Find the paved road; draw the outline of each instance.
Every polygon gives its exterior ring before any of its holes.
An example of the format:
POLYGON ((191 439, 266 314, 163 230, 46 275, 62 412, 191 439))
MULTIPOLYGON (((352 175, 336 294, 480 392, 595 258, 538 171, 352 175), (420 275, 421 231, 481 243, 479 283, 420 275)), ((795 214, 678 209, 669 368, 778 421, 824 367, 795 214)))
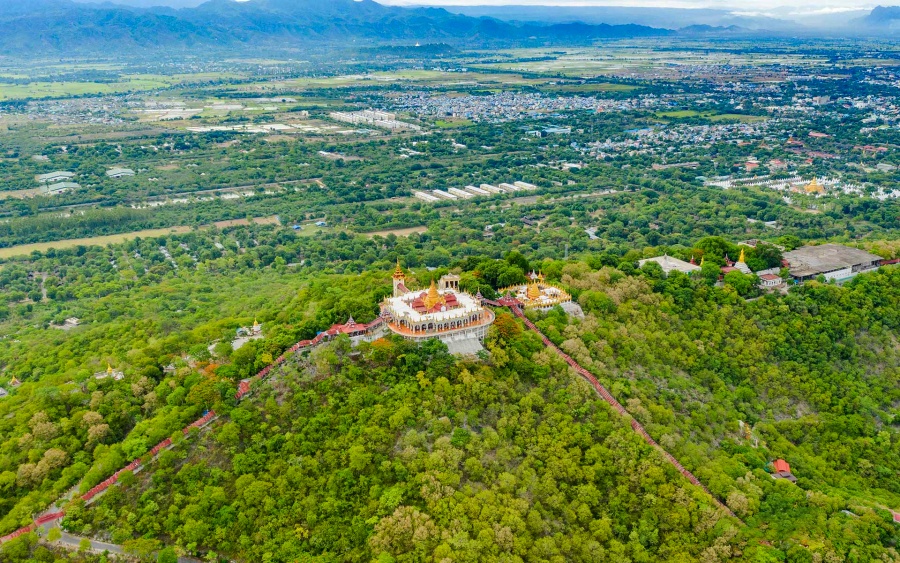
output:
MULTIPOLYGON (((60 530, 62 535, 60 539, 54 542, 48 542, 72 551, 79 551, 82 540, 87 539, 90 543, 90 550, 95 553, 102 553, 106 552, 110 554, 123 555, 124 551, 123 546, 116 544, 108 543, 90 539, 68 533, 60 530)), ((190 557, 178 557, 178 563, 203 563, 202 560, 190 557)), ((55 527, 51 524, 48 524, 42 527, 42 536, 46 538, 47 533, 51 527, 55 527)))

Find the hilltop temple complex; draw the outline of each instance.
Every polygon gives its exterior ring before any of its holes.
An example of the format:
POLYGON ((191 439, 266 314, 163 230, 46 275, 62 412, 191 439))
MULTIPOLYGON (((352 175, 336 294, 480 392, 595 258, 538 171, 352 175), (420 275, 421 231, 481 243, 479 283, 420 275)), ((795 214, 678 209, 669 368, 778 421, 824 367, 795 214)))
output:
POLYGON ((499 291, 503 295, 511 295, 523 304, 524 309, 529 310, 548 311, 559 304, 566 313, 575 316, 584 316, 579 304, 573 302, 571 295, 561 288, 546 281, 543 274, 532 272, 528 275, 529 283, 509 287, 499 291))
POLYGON ((398 264, 393 276, 393 296, 385 299, 381 306, 382 315, 390 331, 412 341, 421 341, 437 338, 446 344, 452 354, 474 354, 481 350, 488 328, 494 321, 494 313, 483 307, 480 299, 459 290, 459 276, 449 274, 441 277, 437 284, 433 279, 427 291, 411 291, 406 286, 406 276, 398 264))

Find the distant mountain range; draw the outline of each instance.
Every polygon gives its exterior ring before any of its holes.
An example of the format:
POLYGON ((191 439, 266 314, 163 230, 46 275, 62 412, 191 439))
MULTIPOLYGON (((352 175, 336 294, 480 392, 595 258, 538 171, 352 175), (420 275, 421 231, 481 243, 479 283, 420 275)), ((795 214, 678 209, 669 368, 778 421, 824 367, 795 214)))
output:
POLYGON ((783 7, 763 11, 750 4, 739 10, 725 9, 637 7, 623 6, 564 6, 516 5, 444 6, 449 11, 474 17, 491 17, 508 21, 557 23, 577 21, 591 24, 601 22, 612 24, 626 23, 674 29, 686 29, 693 33, 699 30, 698 26, 708 26, 714 30, 724 29, 742 33, 763 32, 782 34, 801 34, 829 30, 839 34, 848 34, 877 32, 884 24, 884 20, 897 21, 896 11, 900 8, 889 8, 879 7, 872 10, 828 10, 811 3, 785 2, 783 7))
MULTIPOLYGON (((121 0, 90 3, 84 0, 0 0, 0 54, 76 53, 107 50, 126 52, 156 47, 179 48, 215 47, 227 49, 251 45, 278 47, 335 44, 351 47, 385 43, 434 42, 470 46, 582 43, 605 38, 664 37, 673 35, 770 33, 799 35, 811 31, 798 22, 762 14, 736 13, 724 10, 656 8, 513 6, 426 7, 402 7, 382 5, 371 0, 210 0, 195 6, 201 0, 121 0), (163 1, 167 6, 152 6, 163 1)), ((893 33, 900 21, 899 7, 879 7, 871 11, 841 15, 840 22, 857 33, 893 33)), ((825 21, 811 16, 804 21, 825 21)))
POLYGON ((885 7, 879 6, 871 11, 868 16, 858 21, 863 24, 871 28, 885 28, 889 30, 895 30, 900 28, 900 6, 885 7))
MULTIPOLYGON (((76 3, 69 0, 20 0, 14 3, 0 0, 0 53, 76 52, 115 48, 119 52, 151 47, 235 47, 245 45, 277 45, 281 47, 306 44, 409 41, 479 44, 526 42, 584 42, 600 38, 670 36, 673 31, 632 24, 615 25, 574 22, 541 24, 504 22, 498 19, 455 14, 441 8, 405 8, 386 6, 370 0, 211 0, 195 7, 186 8, 125 6, 109 3, 98 4, 76 3)), ((144 4, 146 0, 129 0, 144 4)))

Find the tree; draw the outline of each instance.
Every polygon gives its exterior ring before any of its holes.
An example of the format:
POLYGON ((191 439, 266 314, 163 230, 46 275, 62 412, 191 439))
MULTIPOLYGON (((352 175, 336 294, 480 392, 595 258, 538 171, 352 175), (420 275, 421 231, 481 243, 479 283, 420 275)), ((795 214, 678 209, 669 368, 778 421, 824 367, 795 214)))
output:
POLYGON ((715 284, 721 274, 721 268, 712 261, 705 261, 701 267, 700 276, 707 284, 711 286, 715 284))
POLYGON ((157 563, 178 563, 178 557, 175 551, 172 547, 166 547, 160 551, 157 557, 157 563))
POLYGON ((724 284, 733 288, 740 296, 745 297, 754 292, 756 285, 756 276, 746 275, 738 271, 731 271, 724 275, 724 284))

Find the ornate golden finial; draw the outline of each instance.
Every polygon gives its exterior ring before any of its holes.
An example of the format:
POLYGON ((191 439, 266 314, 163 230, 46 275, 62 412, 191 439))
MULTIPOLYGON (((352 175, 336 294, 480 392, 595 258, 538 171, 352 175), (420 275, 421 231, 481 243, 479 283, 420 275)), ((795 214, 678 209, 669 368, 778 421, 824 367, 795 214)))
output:
POLYGON ((745 251, 742 247, 741 252, 738 261, 740 263, 745 263, 745 251))
POLYGON ((539 286, 537 282, 535 281, 527 287, 526 296, 528 299, 533 301, 539 299, 541 295, 541 291, 539 286))
POLYGON ((393 274, 393 278, 396 279, 405 279, 405 275, 400 265, 400 262, 398 257, 397 260, 396 268, 393 274))
POLYGON ((539 272, 538 274, 538 278, 537 278, 539 282, 543 283, 545 279, 545 277, 542 272, 539 272))
POLYGON ((443 303, 444 301, 443 297, 439 293, 436 286, 434 279, 432 278, 430 287, 424 300, 424 304, 427 310, 431 310, 435 306, 440 303, 443 303))
POLYGON ((111 376, 113 373, 113 368, 112 368, 110 363, 108 362, 107 374, 111 376))
POLYGON ((258 329, 260 326, 258 322, 256 316, 254 319, 253 327, 254 329, 258 329))

